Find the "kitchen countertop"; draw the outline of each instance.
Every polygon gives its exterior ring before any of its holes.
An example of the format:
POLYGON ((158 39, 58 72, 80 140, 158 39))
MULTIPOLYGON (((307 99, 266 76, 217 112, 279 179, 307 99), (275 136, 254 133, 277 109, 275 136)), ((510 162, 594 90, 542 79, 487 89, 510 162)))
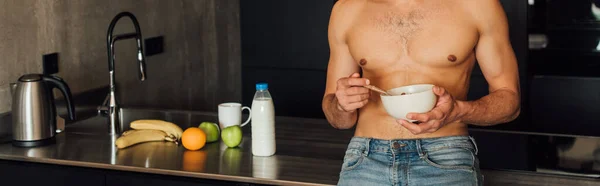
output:
MULTIPOLYGON (((9 160, 115 170, 207 179, 274 185, 335 185, 337 181, 347 143, 353 135, 353 130, 337 130, 327 124, 326 120, 316 119, 281 117, 276 117, 277 153, 270 157, 256 157, 251 154, 250 127, 243 127, 244 139, 239 148, 227 148, 220 141, 208 144, 200 151, 187 151, 180 145, 168 142, 150 142, 137 145, 124 149, 115 149, 113 136, 107 135, 108 127, 105 117, 97 116, 73 123, 68 123, 65 131, 56 136, 56 144, 42 147, 24 148, 13 147, 10 143, 10 138, 3 137, 0 141, 0 159, 9 160)), ((538 134, 524 134, 478 130, 470 130, 479 143, 480 157, 482 166, 498 163, 493 170, 482 168, 486 179, 486 185, 500 184, 523 185, 560 183, 564 185, 594 185, 598 182, 597 178, 598 168, 590 165, 598 161, 591 154, 599 151, 588 148, 600 143, 599 138, 565 136, 561 137, 538 134), (543 164, 548 162, 538 155, 549 155, 554 145, 545 141, 575 141, 574 145, 567 147, 561 143, 555 146, 563 148, 558 155, 560 164, 543 164), (548 173, 550 172, 576 166, 589 167, 583 170, 593 173, 585 176, 566 176, 562 173, 548 173), (537 154, 529 153, 531 148, 526 146, 541 146, 545 147, 537 154), (495 153, 498 148, 510 150, 511 153, 495 153), (522 170, 507 166, 511 164, 518 167, 525 166, 522 170), (521 153, 519 146, 524 146, 521 153), (583 157, 578 159, 572 157, 583 157)), ((204 121, 217 121, 216 113, 164 110, 140 109, 123 109, 122 118, 126 131, 131 121, 139 119, 161 119, 173 122, 184 128, 195 126, 204 121)), ((4 125, 7 119, 0 116, 0 124, 4 125)))
MULTIPOLYGON (((137 145, 130 148, 115 150, 110 136, 80 134, 67 132, 57 135, 57 143, 51 146, 32 148, 21 148, 13 147, 8 143, 0 145, 0 159, 65 165, 138 172, 230 181, 280 185, 308 185, 335 184, 338 172, 342 162, 340 160, 311 158, 298 156, 278 155, 267 157, 253 157, 250 151, 250 141, 247 137, 239 148, 230 149, 219 143, 209 144, 199 151, 187 151, 181 145, 165 142, 150 142, 137 145)), ((310 147, 317 150, 325 150, 325 147, 310 147)), ((307 146, 298 145, 297 148, 307 148, 307 146)))
MULTIPOLYGON (((332 143, 327 141, 327 134, 322 132, 306 134, 310 129, 306 130, 302 138, 312 137, 312 139, 303 140, 293 137, 294 127, 306 127, 320 122, 303 122, 302 126, 296 126, 288 127, 279 123, 285 123, 289 118, 278 118, 277 133, 277 151, 274 156, 266 157, 253 156, 251 152, 251 137, 249 133, 249 127, 244 127, 244 138, 239 148, 227 148, 221 141, 208 144, 199 151, 188 151, 183 146, 168 142, 149 142, 140 144, 123 149, 117 149, 114 145, 115 137, 105 134, 108 130, 104 117, 94 117, 89 119, 67 125, 66 130, 56 136, 56 143, 48 146, 31 148, 21 148, 12 146, 8 138, 0 142, 0 159, 64 165, 168 175, 208 179, 262 184, 283 185, 336 185, 346 146, 343 142, 332 143)), ((137 110, 124 110, 124 120, 133 120, 137 112, 140 118, 152 118, 176 121, 184 129, 190 126, 198 124, 203 121, 215 121, 218 117, 213 113, 164 112, 160 111, 152 112, 137 110), (184 122, 177 118, 188 118, 184 122), (166 114, 167 116, 156 113, 166 114)), ((314 126, 312 130, 317 130, 328 126, 314 126)), ((325 132, 333 131, 333 129, 325 130, 325 132)))

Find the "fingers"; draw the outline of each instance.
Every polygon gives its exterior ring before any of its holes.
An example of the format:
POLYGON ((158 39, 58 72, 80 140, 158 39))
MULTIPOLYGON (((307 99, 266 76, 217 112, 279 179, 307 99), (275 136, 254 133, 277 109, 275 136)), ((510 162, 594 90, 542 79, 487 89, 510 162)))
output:
POLYGON ((370 90, 366 88, 362 87, 353 87, 345 89, 345 94, 349 96, 355 95, 368 94, 370 90))
POLYGON ((448 91, 441 87, 435 86, 434 85, 433 90, 434 94, 438 96, 439 97, 437 101, 437 105, 443 104, 452 100, 452 96, 448 93, 448 91))
MULTIPOLYGON (((352 111, 361 108, 368 103, 369 98, 370 94, 368 90, 366 92, 360 89, 355 89, 354 91, 351 87, 351 89, 339 90, 336 93, 336 95, 337 101, 339 105, 343 110, 344 111, 352 111), (351 94, 353 95, 349 95, 348 92, 351 94)), ((357 88, 359 87, 355 87, 353 88, 357 88)), ((362 88, 365 89, 367 88, 362 88)))
POLYGON ((445 96, 447 92, 443 87, 435 86, 433 88, 434 95, 435 94, 439 96, 445 96))
POLYGON ((399 123, 412 133, 415 135, 426 133, 432 133, 438 130, 441 124, 442 123, 438 120, 434 120, 424 123, 418 124, 414 124, 409 122, 405 120, 398 120, 398 124, 399 123))
POLYGON ((410 113, 406 116, 408 119, 415 120, 422 122, 428 122, 432 120, 442 120, 447 116, 440 109, 436 108, 426 113, 410 113))
POLYGON ((412 133, 416 135, 426 133, 431 133, 437 131, 442 125, 442 121, 446 122, 448 115, 451 114, 452 108, 452 98, 450 94, 442 87, 434 86, 433 91, 436 95, 440 96, 437 103, 435 108, 428 112, 424 113, 410 113, 405 116, 410 120, 415 120, 419 122, 418 124, 411 123, 405 120, 398 120, 398 124, 399 123, 412 133))
POLYGON ((338 102, 338 108, 344 111, 352 111, 362 107, 367 104, 370 96, 370 90, 362 86, 370 84, 369 80, 364 78, 360 78, 360 73, 354 73, 348 77, 343 78, 339 79, 337 83, 338 83, 337 90, 335 94, 338 102))
POLYGON ((348 112, 349 111, 353 111, 357 109, 361 108, 367 104, 369 100, 368 99, 357 102, 349 103, 340 103, 338 100, 338 107, 340 110, 348 112))
POLYGON ((368 99, 366 100, 365 100, 358 102, 351 103, 346 106, 348 108, 346 109, 353 110, 358 109, 363 107, 364 106, 368 103, 368 99))
POLYGON ((428 122, 431 118, 432 120, 432 116, 428 113, 418 114, 420 113, 410 113, 408 114, 407 114, 406 118, 413 120, 416 120, 422 122, 428 122))
POLYGON ((369 94, 361 94, 359 95, 350 96, 346 97, 345 103, 346 101, 348 104, 351 103, 359 102, 369 99, 369 94))
POLYGON ((426 132, 430 130, 431 128, 431 126, 424 123, 422 124, 414 124, 409 122, 405 120, 398 120, 399 123, 408 130, 415 135, 421 134, 426 132))
POLYGON ((364 78, 360 78, 360 75, 357 73, 355 73, 350 76, 351 77, 345 78, 340 78, 337 83, 338 83, 338 88, 341 87, 364 86, 370 84, 370 81, 368 79, 364 78))
POLYGON ((349 87, 352 86, 363 86, 371 84, 369 83, 371 82, 367 79, 363 78, 349 78, 344 81, 345 85, 349 87))
POLYGON ((369 96, 370 94, 369 93, 365 93, 351 96, 347 95, 343 92, 337 92, 336 95, 338 103, 341 107, 342 108, 346 111, 354 110, 362 107, 368 103, 369 96))
POLYGON ((361 87, 353 87, 351 88, 341 89, 337 91, 336 92, 336 96, 338 100, 338 102, 342 104, 342 105, 357 102, 359 102, 370 98, 370 93, 369 89, 361 87))
POLYGON ((421 113, 411 113, 407 114, 407 118, 412 120, 416 120, 420 123, 416 124, 403 120, 397 121, 400 123, 412 133, 416 135, 426 133, 431 133, 437 131, 441 126, 442 121, 446 119, 446 114, 437 108, 429 112, 420 114, 421 113))

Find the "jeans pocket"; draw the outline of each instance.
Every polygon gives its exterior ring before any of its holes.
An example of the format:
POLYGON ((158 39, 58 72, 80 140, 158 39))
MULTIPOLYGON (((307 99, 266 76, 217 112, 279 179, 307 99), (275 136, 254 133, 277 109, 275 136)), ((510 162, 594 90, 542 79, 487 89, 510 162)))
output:
POLYGON ((475 163, 475 159, 474 154, 471 150, 467 148, 453 147, 447 147, 449 148, 444 148, 432 151, 427 151, 422 158, 426 163, 434 167, 447 170, 459 170, 471 172, 475 171, 474 169, 475 163))
POLYGON ((354 169, 359 166, 362 162, 365 156, 364 153, 358 150, 354 149, 348 149, 345 154, 342 169, 342 171, 349 171, 354 169))

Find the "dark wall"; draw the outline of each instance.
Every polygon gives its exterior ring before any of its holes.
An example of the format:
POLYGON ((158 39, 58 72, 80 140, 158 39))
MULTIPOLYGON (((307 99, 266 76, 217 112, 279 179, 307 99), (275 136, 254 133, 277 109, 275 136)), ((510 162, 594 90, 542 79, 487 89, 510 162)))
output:
MULTIPOLYGON (((327 38, 327 31, 330 12, 335 0, 316 0, 294 1, 267 0, 257 2, 241 1, 242 54, 243 100, 245 104, 250 105, 254 91, 254 84, 259 81, 267 81, 270 85, 270 90, 274 97, 277 115, 323 118, 321 102, 325 87, 326 69, 329 56, 329 48, 327 38)), ((527 46, 526 17, 527 1, 501 0, 508 15, 512 43, 516 53, 520 68, 522 87, 525 92, 527 86, 526 65, 527 46)), ((469 99, 476 99, 488 94, 487 84, 478 66, 474 71, 471 81, 471 88, 469 94, 469 99)), ((524 125, 510 123, 512 124, 498 126, 495 128, 518 128, 524 125)))
POLYGON ((326 69, 329 56, 329 48, 327 38, 327 32, 330 12, 334 4, 332 0, 311 0, 295 1, 266 0, 262 1, 241 1, 242 57, 242 97, 244 104, 250 105, 255 91, 255 83, 262 81, 269 83, 269 88, 274 100, 277 115, 320 118, 324 117, 321 107, 321 101, 325 88, 326 69))
MULTIPOLYGON (((165 17, 161 22, 151 18, 147 24, 152 27, 161 28, 161 32, 154 34, 159 35, 166 33, 177 33, 171 35, 165 34, 165 53, 148 57, 146 63, 148 79, 144 82, 140 82, 137 78, 136 66, 134 53, 135 47, 126 44, 134 44, 135 42, 117 44, 118 50, 124 54, 116 57, 116 71, 118 90, 123 107, 148 107, 166 109, 217 111, 217 105, 223 102, 241 101, 241 55, 239 7, 239 0, 205 0, 203 1, 181 1, 173 8, 163 12, 167 8, 157 8, 153 15, 147 15, 147 17, 165 17)), ((108 71, 102 79, 108 81, 108 71)), ((159 1, 165 3, 170 1, 159 1)))
MULTIPOLYGON (((59 52, 59 76, 67 82, 73 94, 78 94, 100 88, 108 91, 109 79, 106 39, 107 30, 112 18, 122 11, 132 12, 138 21, 144 39, 159 36, 164 36, 164 53, 146 57, 147 81, 139 82, 136 46, 135 40, 118 41, 115 45, 115 66, 118 100, 123 107, 149 107, 165 109, 204 110, 216 111, 217 104, 224 101, 241 101, 241 46, 240 39, 239 0, 167 0, 163 1, 149 0, 96 0, 74 1, 52 0, 0 1, 0 53, 3 57, 0 61, 0 113, 9 112, 11 100, 9 84, 15 82, 23 74, 42 72, 42 54, 59 52)), ((114 34, 130 33, 134 30, 130 20, 124 17, 114 27, 114 34)), ((98 103, 92 109, 101 104, 104 94, 98 103)))

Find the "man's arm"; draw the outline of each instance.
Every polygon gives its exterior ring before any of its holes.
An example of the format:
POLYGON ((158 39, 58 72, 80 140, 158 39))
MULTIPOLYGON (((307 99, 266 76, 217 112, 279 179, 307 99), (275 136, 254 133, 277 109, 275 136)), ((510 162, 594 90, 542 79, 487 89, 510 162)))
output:
POLYGON ((509 39, 509 33, 507 19, 504 11, 498 0, 477 0, 473 13, 480 32, 480 37, 476 49, 476 55, 478 63, 489 86, 489 94, 475 101, 457 101, 457 107, 459 112, 459 118, 463 122, 475 125, 487 126, 509 122, 517 118, 520 112, 520 90, 518 68, 516 58, 509 39))
POLYGON ((354 61, 345 42, 345 30, 348 25, 348 19, 345 19, 349 13, 345 6, 346 1, 338 1, 334 7, 331 14, 328 33, 328 39, 330 47, 330 57, 327 70, 326 88, 324 97, 322 101, 322 108, 327 119, 332 126, 339 129, 348 129, 353 127, 357 121, 357 115, 356 108, 362 107, 367 102, 357 99, 351 101, 354 103, 345 102, 347 107, 343 109, 341 102, 338 98, 341 96, 344 98, 351 96, 361 95, 365 90, 356 89, 359 87, 351 87, 350 82, 351 78, 356 83, 360 84, 359 78, 355 75, 350 75, 359 72, 359 67, 354 61))

